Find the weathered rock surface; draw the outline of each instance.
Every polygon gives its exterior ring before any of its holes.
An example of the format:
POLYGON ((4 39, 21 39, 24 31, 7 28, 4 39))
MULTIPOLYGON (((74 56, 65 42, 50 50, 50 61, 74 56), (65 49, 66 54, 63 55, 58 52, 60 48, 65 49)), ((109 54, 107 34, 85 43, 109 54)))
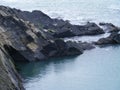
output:
POLYGON ((15 61, 33 61, 45 59, 50 57, 54 57, 71 55, 82 54, 84 49, 81 46, 85 45, 84 47, 89 47, 85 44, 81 43, 70 42, 72 43, 67 43, 62 40, 56 38, 75 36, 73 35, 94 35, 102 33, 104 33, 103 30, 94 23, 89 23, 86 25, 82 26, 76 25, 72 25, 67 21, 60 20, 56 19, 52 19, 48 16, 40 11, 35 11, 31 12, 23 11, 15 9, 12 9, 8 7, 0 6, 0 38, 1 44, 10 55, 15 61))
POLYGON ((53 31, 52 33, 54 37, 60 38, 69 37, 77 36, 88 35, 94 35, 103 34, 104 32, 99 26, 94 23, 88 23, 85 25, 73 25, 68 22, 70 21, 65 21, 61 19, 62 20, 54 19, 50 18, 50 17, 43 13, 44 12, 38 11, 36 10, 31 12, 18 10, 19 9, 12 9, 8 7, 0 7, 0 9, 9 15, 9 14, 12 15, 16 16, 17 17, 26 21, 28 21, 34 24, 39 28, 48 29, 45 31, 50 32, 48 31, 53 31))
POLYGON ((4 49, 0 48, 0 90, 24 90, 22 83, 21 77, 19 75, 15 69, 15 67, 11 61, 11 58, 4 49))
POLYGON ((95 35, 102 34, 105 32, 103 30, 94 23, 86 23, 88 24, 81 26, 83 25, 79 26, 81 25, 70 25, 72 24, 61 26, 63 27, 59 27, 54 35, 54 36, 59 38, 62 37, 62 38, 67 37, 77 36, 90 35, 95 35))
MULTIPOLYGON (((35 10, 31 12, 18 10, 19 9, 13 9, 8 7, 2 6, 0 6, 0 48, 1 46, 0 53, 1 58, 0 63, 0 90, 4 89, 5 90, 25 90, 22 86, 21 80, 14 67, 12 63, 11 64, 11 59, 18 62, 18 61, 22 62, 29 61, 33 61, 46 59, 52 57, 56 57, 73 55, 77 55, 81 54, 85 51, 83 50, 88 50, 93 48, 95 47, 91 44, 86 42, 80 42, 78 43, 69 41, 67 42, 64 41, 60 38, 77 36, 90 35, 94 35, 103 34, 104 32, 97 24, 88 22, 86 25, 73 25, 68 22, 63 20, 53 19, 48 16, 40 11, 35 10)), ((120 44, 120 38, 119 29, 114 26, 115 25, 107 24, 107 28, 109 25, 109 29, 112 34, 109 37, 100 39, 97 43, 96 41, 95 44, 99 45, 104 44, 113 44, 115 43, 120 44)))
POLYGON ((78 55, 83 53, 83 51, 81 47, 80 49, 80 45, 76 43, 72 42, 70 43, 66 43, 62 40, 60 39, 58 39, 54 41, 49 43, 49 44, 43 47, 42 52, 48 57, 56 57, 63 56, 74 55, 78 55), (73 44, 75 45, 72 45, 73 44))
POLYGON ((12 59, 16 62, 21 62, 41 60, 46 59, 52 57, 56 57, 73 55, 77 55, 82 54, 84 50, 90 49, 94 47, 90 44, 86 43, 79 42, 81 43, 69 42, 65 42, 57 37, 68 37, 78 35, 93 35, 97 34, 104 33, 103 30, 93 23, 89 23, 85 26, 72 25, 67 21, 52 19, 50 17, 39 11, 28 12, 15 9, 12 9, 8 7, 0 6, 0 48, 1 46, 0 53, 0 59, 1 57, 0 64, 0 90, 24 90, 24 89, 21 82, 22 82, 20 77, 17 73, 14 66, 11 61, 12 59))

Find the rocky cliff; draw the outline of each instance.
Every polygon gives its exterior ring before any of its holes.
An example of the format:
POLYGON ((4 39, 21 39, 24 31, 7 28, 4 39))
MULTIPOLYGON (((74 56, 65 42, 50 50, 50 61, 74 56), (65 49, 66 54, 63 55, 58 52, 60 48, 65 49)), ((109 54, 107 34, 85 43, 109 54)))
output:
POLYGON ((13 65, 11 57, 6 53, 8 52, 5 52, 5 50, 1 48, 0 49, 0 90, 24 90, 22 83, 21 77, 19 75, 16 70, 14 65, 13 65))
MULTIPOLYGON (((0 77, 0 90, 24 90, 24 89, 22 85, 20 76, 18 75, 12 62, 12 60, 15 62, 28 62, 33 61, 44 60, 52 57, 69 56, 74 55, 78 55, 83 54, 84 50, 88 50, 94 48, 94 44, 106 44, 106 41, 108 44, 115 43, 120 43, 120 40, 119 29, 112 25, 108 24, 107 24, 109 28, 111 35, 111 36, 93 43, 81 42, 75 42, 69 41, 65 42, 62 38, 69 37, 77 36, 90 35, 94 35, 103 34, 106 32, 101 28, 97 25, 98 24, 88 22, 86 25, 73 25, 68 22, 63 20, 53 19, 48 16, 40 11, 36 11, 36 10, 31 12, 18 10, 18 9, 2 6, 0 6, 0 72, 1 70, 0 77)), ((103 25, 103 23, 100 24, 103 25)))
POLYGON ((104 33, 104 31, 94 23, 88 23, 88 24, 83 26, 71 25, 69 22, 61 20, 53 19, 52 19, 43 13, 39 11, 35 11, 31 12, 23 11, 15 9, 12 9, 8 7, 0 6, 0 38, 1 44, 10 55, 12 57, 14 61, 33 61, 46 59, 52 57, 66 56, 71 55, 75 55, 82 54, 85 49, 83 47, 91 46, 89 47, 92 48, 94 47, 92 45, 88 43, 84 46, 85 43, 80 42, 80 43, 71 42, 71 43, 64 42, 61 38, 66 37, 70 35, 71 36, 70 32, 71 33, 78 33, 74 35, 76 35, 81 33, 81 35, 91 35, 104 33))
MULTIPOLYGON (((87 47, 88 45, 90 46, 89 49, 90 49, 94 47, 92 45, 88 43, 84 43, 80 42, 81 43, 69 42, 65 42, 60 38, 58 38, 54 37, 56 31, 55 31, 50 28, 46 28, 46 29, 41 25, 47 25, 49 21, 49 24, 53 22, 53 20, 46 15, 39 11, 33 11, 32 13, 29 12, 25 11, 21 11, 16 9, 12 9, 8 7, 2 6, 0 6, 0 72, 1 70, 0 77, 0 90, 24 90, 23 86, 22 85, 22 81, 20 77, 15 69, 15 67, 12 61, 17 62, 24 62, 40 60, 46 59, 51 57, 55 57, 71 55, 75 55, 82 54, 84 50, 88 49, 87 47), (38 19, 34 19, 34 17, 32 22, 31 20, 27 19, 27 14, 32 15, 32 14, 33 13, 34 13, 33 16, 28 18, 32 18, 34 16, 38 15, 37 17, 38 19), (40 22, 44 22, 41 24, 33 21, 40 21, 39 20, 38 16, 41 17, 40 22), (20 14, 18 13, 21 12, 20 14), (43 14, 38 14, 41 13, 43 14), (23 17, 22 15, 23 13, 23 17), (26 14, 26 18, 25 16, 26 14)), ((61 21, 64 23, 65 23, 65 21, 61 21)))

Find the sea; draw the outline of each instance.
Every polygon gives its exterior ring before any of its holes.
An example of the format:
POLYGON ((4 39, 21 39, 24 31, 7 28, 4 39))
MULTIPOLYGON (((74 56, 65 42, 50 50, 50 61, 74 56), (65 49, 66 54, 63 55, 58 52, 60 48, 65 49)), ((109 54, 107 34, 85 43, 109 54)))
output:
MULTIPOLYGON (((25 63, 20 63, 17 65, 19 69, 19 72, 24 79, 24 86, 26 90, 120 90, 120 46, 118 45, 112 45, 114 46, 100 47, 96 47, 96 49, 85 51, 84 54, 77 56, 66 57, 58 58, 53 58, 48 60, 44 60, 39 62, 25 63)), ((120 0, 0 0, 0 5, 3 5, 23 10, 31 11, 35 10, 39 10, 45 13, 51 17, 52 18, 56 18, 61 19, 68 20, 73 24, 79 25, 84 24, 89 21, 90 22, 94 22, 98 24, 101 22, 109 23, 113 23, 115 25, 119 27, 120 25, 120 0)), ((97 36, 89 37, 91 36, 87 36, 85 37, 75 37, 68 39, 68 38, 65 40, 82 41, 87 41, 89 42, 94 40, 94 41, 98 40, 98 38, 103 36, 97 36)), ((109 34, 105 34, 107 35, 102 35, 105 37, 109 34)))

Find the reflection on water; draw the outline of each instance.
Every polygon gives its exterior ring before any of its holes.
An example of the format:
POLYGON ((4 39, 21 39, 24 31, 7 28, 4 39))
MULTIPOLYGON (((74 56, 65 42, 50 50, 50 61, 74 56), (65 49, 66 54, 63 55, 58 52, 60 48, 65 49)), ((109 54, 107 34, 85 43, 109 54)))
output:
POLYGON ((25 79, 25 86, 26 90, 120 90, 120 84, 119 86, 120 80, 120 47, 118 46, 108 46, 110 47, 101 48, 97 48, 90 51, 88 51, 81 55, 76 57, 64 58, 60 58, 52 59, 44 61, 20 64, 19 63, 20 72, 25 79))
POLYGON ((77 56, 69 56, 71 57, 56 58, 51 59, 43 61, 37 62, 26 63, 20 62, 22 63, 17 63, 17 67, 19 68, 19 72, 20 72, 23 78, 25 78, 25 83, 29 82, 29 81, 33 79, 31 78, 39 78, 37 77, 41 78, 45 76, 44 75, 48 74, 50 70, 54 68, 54 72, 60 72, 61 71, 66 67, 64 63, 70 63, 68 64, 72 63, 70 64, 74 63, 75 58, 77 58, 77 56))

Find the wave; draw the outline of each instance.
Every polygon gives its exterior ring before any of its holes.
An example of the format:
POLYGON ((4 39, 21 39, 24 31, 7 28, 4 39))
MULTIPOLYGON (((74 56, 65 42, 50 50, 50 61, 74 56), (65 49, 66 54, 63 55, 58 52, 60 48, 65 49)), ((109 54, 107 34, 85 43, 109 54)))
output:
POLYGON ((118 5, 112 5, 108 8, 110 9, 120 11, 120 6, 118 5))

